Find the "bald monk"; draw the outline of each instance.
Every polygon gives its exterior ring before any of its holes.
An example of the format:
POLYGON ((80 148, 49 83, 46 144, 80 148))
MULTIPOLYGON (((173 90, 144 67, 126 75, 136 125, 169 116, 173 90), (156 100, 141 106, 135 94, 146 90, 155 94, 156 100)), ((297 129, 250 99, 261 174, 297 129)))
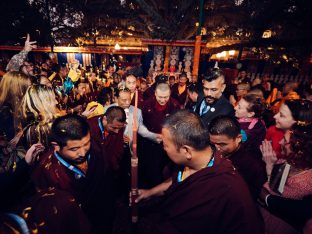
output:
MULTIPOLYGON (((166 116, 171 114, 178 110, 179 110, 180 106, 178 102, 171 97, 171 91, 169 85, 166 83, 161 83, 156 86, 155 92, 153 97, 152 97, 144 103, 144 107, 142 109, 143 118, 143 122, 149 131, 156 133, 161 133, 161 126, 166 116)), ((160 183, 163 179, 163 170, 170 160, 160 145, 147 139, 141 139, 142 144, 140 144, 141 148, 139 152, 140 159, 139 170, 139 174, 140 182, 143 187, 148 188, 152 187, 160 183)))

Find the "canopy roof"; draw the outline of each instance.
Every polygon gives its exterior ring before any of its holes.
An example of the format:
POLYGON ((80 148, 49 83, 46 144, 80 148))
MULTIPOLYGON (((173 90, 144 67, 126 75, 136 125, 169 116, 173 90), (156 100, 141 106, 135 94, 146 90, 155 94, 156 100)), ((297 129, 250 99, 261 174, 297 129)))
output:
MULTIPOLYGON (((198 0, 77 0, 12 0, 8 1, 1 1, 0 5, 3 10, 0 16, 0 26, 1 30, 0 45, 22 45, 27 32, 31 33, 32 38, 36 38, 41 46, 47 46, 52 44, 58 46, 88 46, 114 45, 118 40, 133 43, 140 43, 142 39, 183 40, 194 39, 197 30, 200 7, 198 0)), ((235 44, 242 45, 262 46, 266 47, 272 44, 282 47, 289 47, 298 49, 305 54, 310 54, 312 34, 310 22, 310 14, 312 10, 312 5, 309 0, 268 0, 264 1, 252 0, 205 0, 203 10, 203 21, 202 28, 203 40, 207 42, 207 48, 213 50, 235 44)))

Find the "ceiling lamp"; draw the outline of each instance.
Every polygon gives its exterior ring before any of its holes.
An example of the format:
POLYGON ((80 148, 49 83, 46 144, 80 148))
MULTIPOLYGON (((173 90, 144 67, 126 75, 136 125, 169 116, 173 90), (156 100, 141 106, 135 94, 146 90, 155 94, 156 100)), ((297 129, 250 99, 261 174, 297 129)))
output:
POLYGON ((235 50, 231 50, 227 53, 231 56, 234 56, 235 54, 235 50))
POLYGON ((114 45, 115 50, 120 50, 121 48, 119 44, 117 42, 115 46, 114 45))
POLYGON ((223 51, 220 53, 221 57, 226 57, 226 51, 223 51))
POLYGON ((265 30, 263 33, 262 38, 271 38, 272 36, 272 31, 270 30, 265 30))
POLYGON ((236 6, 240 6, 243 2, 245 0, 236 0, 234 1, 236 6))

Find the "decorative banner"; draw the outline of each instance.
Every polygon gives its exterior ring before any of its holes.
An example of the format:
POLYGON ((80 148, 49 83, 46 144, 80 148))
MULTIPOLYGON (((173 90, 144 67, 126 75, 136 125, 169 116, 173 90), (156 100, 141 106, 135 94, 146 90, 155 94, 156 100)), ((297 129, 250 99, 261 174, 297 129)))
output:
MULTIPOLYGON (((169 72, 173 73, 177 71, 177 67, 179 58, 179 47, 174 46, 172 47, 171 48, 170 52, 169 65, 170 63, 169 68, 169 72)), ((178 72, 181 72, 182 68, 182 61, 179 69, 178 72)))
POLYGON ((186 47, 182 49, 186 50, 185 51, 184 62, 184 72, 188 73, 187 74, 187 76, 190 80, 191 78, 191 68, 193 60, 193 47, 186 47))
POLYGON ((75 53, 67 53, 66 58, 67 56, 67 63, 72 63, 75 59, 75 53))
POLYGON ((155 46, 154 49, 154 53, 155 69, 156 73, 157 71, 161 71, 162 69, 163 62, 164 58, 163 59, 164 53, 164 47, 162 46, 155 46))
POLYGON ((83 62, 82 60, 84 66, 87 67, 85 66, 90 66, 92 64, 91 59, 91 54, 82 54, 82 58, 83 62))
POLYGON ((169 59, 170 51, 170 46, 166 46, 165 58, 164 67, 164 71, 165 73, 168 72, 169 59))
POLYGON ((83 65, 83 54, 81 53, 75 53, 75 60, 78 60, 79 62, 79 64, 83 65))
POLYGON ((200 56, 201 40, 201 35, 197 35, 199 36, 196 36, 195 47, 194 56, 193 73, 193 79, 196 79, 196 81, 198 77, 199 61, 200 56))

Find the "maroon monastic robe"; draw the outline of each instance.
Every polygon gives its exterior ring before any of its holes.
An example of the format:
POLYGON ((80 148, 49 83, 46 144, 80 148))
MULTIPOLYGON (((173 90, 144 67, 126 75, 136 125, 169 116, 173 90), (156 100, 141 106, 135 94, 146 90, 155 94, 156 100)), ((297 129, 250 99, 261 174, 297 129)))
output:
POLYGON ((99 119, 100 117, 100 121, 102 121, 103 115, 101 116, 97 116, 89 119, 88 121, 90 128, 92 149, 98 154, 103 156, 105 161, 107 162, 110 169, 117 171, 124 151, 124 146, 123 148, 124 143, 123 138, 123 129, 122 129, 117 133, 118 134, 109 132, 108 134, 103 134, 99 126, 98 118, 99 119))
POLYGON ((47 189, 51 187, 54 187, 59 190, 67 192, 72 195, 81 206, 88 217, 92 225, 94 230, 102 232, 111 231, 114 217, 114 197, 112 183, 112 177, 109 169, 108 171, 102 156, 91 153, 88 162, 88 169, 85 177, 77 177, 76 173, 66 167, 58 161, 53 151, 48 151, 41 156, 39 164, 35 166, 31 177, 34 184, 38 189, 47 189))
POLYGON ((169 115, 180 109, 179 104, 175 99, 171 98, 169 100, 166 106, 160 106, 157 101, 155 97, 156 96, 154 96, 150 98, 144 103, 144 107, 142 108, 143 120, 144 123, 148 130, 152 132, 159 133, 161 132, 162 124, 163 123, 165 118, 169 115))
MULTIPOLYGON (((142 91, 138 90, 138 108, 141 109, 143 108, 144 104, 144 100, 142 91)), ((131 105, 135 106, 135 95, 132 96, 131 105)))
POLYGON ((178 101, 181 107, 183 107, 186 101, 187 95, 187 86, 184 91, 184 93, 183 91, 180 95, 179 90, 179 84, 177 83, 178 84, 174 84, 171 89, 171 97, 178 101))
POLYGON ((21 204, 19 206, 14 212, 24 218, 30 230, 36 230, 37 228, 38 233, 51 234, 67 234, 71 233, 82 234, 87 234, 91 233, 91 229, 89 221, 77 203, 74 197, 65 191, 57 190, 59 189, 53 188, 44 189, 39 191, 21 204), (25 209, 26 211, 27 215, 25 215, 25 209))
POLYGON ((266 167, 265 163, 262 159, 262 155, 259 148, 252 148, 245 144, 241 144, 240 148, 235 152, 230 155, 229 158, 232 162, 234 166, 241 175, 247 184, 254 200, 257 200, 258 197, 264 184, 267 180, 266 167))
POLYGON ((150 214, 142 219, 142 223, 152 228, 144 228, 141 233, 168 233, 172 234, 179 233, 190 233, 194 234, 207 233, 227 233, 248 234, 252 233, 257 234, 264 233, 263 223, 260 215, 252 199, 245 183, 241 177, 233 167, 230 161, 216 156, 213 167, 207 167, 191 175, 181 182, 177 182, 177 172, 173 178, 173 183, 166 192, 163 200, 161 204, 157 206, 156 212, 150 214))
MULTIPOLYGON (((166 153, 163 148, 162 144, 158 144, 150 140, 146 139, 139 138, 139 145, 138 150, 140 163, 139 164, 139 183, 142 188, 150 188, 162 182, 165 178, 163 171, 165 167, 170 161, 166 153)), ((179 104, 175 99, 170 98, 168 102, 165 106, 160 106, 156 100, 155 95, 145 102, 142 111, 143 117, 143 121, 148 130, 152 132, 159 133, 161 132, 163 122, 167 116, 173 113, 179 109, 179 104)))

